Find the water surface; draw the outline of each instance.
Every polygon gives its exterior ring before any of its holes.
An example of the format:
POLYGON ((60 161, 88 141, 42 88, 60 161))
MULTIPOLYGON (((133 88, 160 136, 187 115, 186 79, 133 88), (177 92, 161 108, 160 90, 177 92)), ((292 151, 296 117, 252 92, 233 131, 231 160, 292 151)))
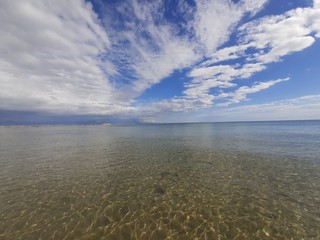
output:
POLYGON ((143 125, 127 126, 57 126, 0 128, 0 239, 320 239, 320 121, 315 121, 287 122, 143 125))

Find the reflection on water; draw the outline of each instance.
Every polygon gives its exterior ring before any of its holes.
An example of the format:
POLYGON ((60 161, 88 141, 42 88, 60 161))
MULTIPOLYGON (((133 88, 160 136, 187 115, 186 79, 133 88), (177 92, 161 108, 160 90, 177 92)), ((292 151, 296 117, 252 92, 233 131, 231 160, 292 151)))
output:
POLYGON ((1 129, 0 184, 0 239, 245 239, 320 239, 320 163, 316 160, 252 153, 246 151, 217 149, 177 134, 171 134, 168 138, 161 135, 138 136, 130 130, 95 127, 63 127, 57 128, 44 127, 37 129, 1 129))

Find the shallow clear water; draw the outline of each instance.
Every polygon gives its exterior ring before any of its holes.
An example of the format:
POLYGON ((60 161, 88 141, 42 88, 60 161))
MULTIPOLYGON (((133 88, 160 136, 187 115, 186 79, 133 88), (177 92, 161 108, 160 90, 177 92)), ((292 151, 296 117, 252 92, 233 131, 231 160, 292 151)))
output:
POLYGON ((302 121, 295 122, 233 123, 148 125, 132 126, 90 126, 10 127, 0 128, 0 239, 320 239, 320 121, 302 121))

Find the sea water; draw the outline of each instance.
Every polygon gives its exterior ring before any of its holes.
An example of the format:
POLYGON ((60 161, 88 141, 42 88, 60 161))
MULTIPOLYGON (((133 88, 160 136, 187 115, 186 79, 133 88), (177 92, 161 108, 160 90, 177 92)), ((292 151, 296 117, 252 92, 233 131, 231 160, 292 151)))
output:
POLYGON ((104 126, 72 126, 0 127, 0 239, 178 239, 320 239, 320 121, 285 121, 279 122, 213 123, 104 126))

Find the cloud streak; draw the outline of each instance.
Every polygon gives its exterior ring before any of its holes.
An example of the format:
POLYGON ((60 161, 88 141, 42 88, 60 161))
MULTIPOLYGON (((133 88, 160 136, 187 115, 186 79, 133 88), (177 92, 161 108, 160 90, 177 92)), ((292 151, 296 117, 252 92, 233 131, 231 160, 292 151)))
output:
POLYGON ((210 122, 214 121, 218 122, 221 121, 250 121, 295 120, 300 120, 320 119, 320 113, 318 110, 320 107, 320 95, 307 95, 301 97, 288 99, 262 104, 253 104, 242 106, 231 106, 227 108, 221 108, 205 109, 194 112, 177 113, 173 112, 164 114, 154 114, 144 118, 145 122, 158 122, 162 123, 173 122, 210 122))
MULTIPOLYGON (((320 95, 308 95, 300 97, 272 102, 264 104, 255 104, 243 106, 226 108, 213 110, 210 114, 212 119, 213 116, 217 121, 227 121, 231 119, 235 121, 248 121, 275 120, 289 120, 306 119, 304 120, 313 119, 320 119, 320 114, 318 110, 320 107, 320 95)), ((202 121, 209 117, 207 114, 202 121)))

